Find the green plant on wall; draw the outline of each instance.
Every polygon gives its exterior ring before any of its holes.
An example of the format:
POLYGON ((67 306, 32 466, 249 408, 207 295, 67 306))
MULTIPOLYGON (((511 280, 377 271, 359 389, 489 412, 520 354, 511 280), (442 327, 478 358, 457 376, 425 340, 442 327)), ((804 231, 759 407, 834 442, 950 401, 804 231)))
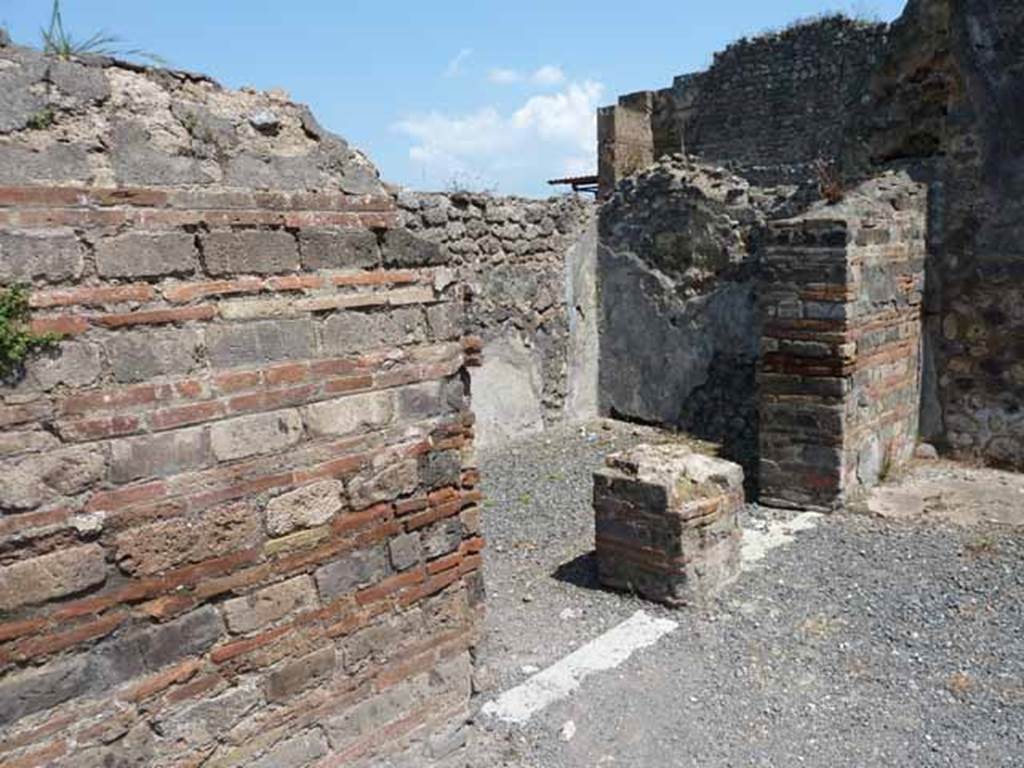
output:
POLYGON ((17 285, 7 288, 0 288, 0 379, 8 379, 17 373, 31 355, 54 347, 61 337, 56 334, 38 334, 31 331, 28 324, 30 314, 28 289, 17 285))
POLYGON ((65 27, 63 21, 60 0, 54 0, 49 27, 41 30, 43 52, 63 59, 85 55, 99 55, 128 58, 140 58, 162 66, 167 63, 159 56, 140 49, 122 48, 120 38, 105 31, 101 30, 83 40, 75 39, 65 27))

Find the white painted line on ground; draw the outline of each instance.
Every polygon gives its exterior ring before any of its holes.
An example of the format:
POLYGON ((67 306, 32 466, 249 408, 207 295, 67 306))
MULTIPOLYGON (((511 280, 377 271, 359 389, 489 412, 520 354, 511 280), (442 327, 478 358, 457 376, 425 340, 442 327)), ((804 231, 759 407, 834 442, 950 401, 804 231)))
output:
POLYGON ((755 567, 771 550, 789 543, 795 538, 795 533, 816 527, 824 516, 818 513, 807 512, 800 514, 788 521, 775 521, 768 523, 767 530, 761 530, 748 528, 744 528, 741 548, 742 570, 749 570, 755 567))
POLYGON ((482 713, 486 716, 512 724, 522 724, 551 704, 572 694, 586 677, 594 673, 615 668, 625 661, 636 651, 654 644, 661 638, 679 627, 677 622, 652 617, 643 611, 639 611, 630 618, 524 682, 483 706, 482 713))

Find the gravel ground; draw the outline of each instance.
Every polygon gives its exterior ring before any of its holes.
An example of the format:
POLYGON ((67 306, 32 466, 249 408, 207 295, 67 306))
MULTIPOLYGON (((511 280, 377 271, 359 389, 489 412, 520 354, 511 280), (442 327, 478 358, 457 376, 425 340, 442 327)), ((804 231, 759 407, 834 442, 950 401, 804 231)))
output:
MULTIPOLYGON (((522 727, 475 726, 466 765, 547 768, 570 766, 723 766, 1024 766, 1024 530, 988 525, 961 527, 938 521, 890 521, 859 515, 834 515, 789 546, 771 552, 759 569, 747 572, 717 603, 704 610, 670 611, 595 587, 592 559, 591 473, 609 452, 658 437, 655 431, 599 422, 584 430, 567 428, 481 455, 486 503, 488 606, 487 634, 479 652, 481 703, 520 682, 641 609, 679 622, 680 628, 613 671, 591 676, 573 697, 553 705, 522 727)), ((750 507, 746 525, 781 513, 750 507)))

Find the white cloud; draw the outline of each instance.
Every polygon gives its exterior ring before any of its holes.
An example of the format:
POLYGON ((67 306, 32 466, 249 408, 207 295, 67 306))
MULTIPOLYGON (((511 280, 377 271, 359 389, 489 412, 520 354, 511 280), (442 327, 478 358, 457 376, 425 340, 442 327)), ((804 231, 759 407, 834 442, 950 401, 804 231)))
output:
POLYGON ((490 105, 465 114, 448 114, 437 111, 408 117, 395 124, 393 128, 415 140, 408 156, 418 168, 420 180, 432 186, 443 187, 456 178, 480 179, 479 186, 496 187, 502 191, 526 193, 544 190, 544 179, 562 175, 594 172, 596 168, 596 110, 604 91, 602 83, 587 80, 567 83, 559 92, 533 95, 511 112, 503 112, 490 105))
POLYGON ((566 81, 566 77, 564 73, 559 67, 551 65, 545 65, 536 70, 531 76, 531 81, 538 85, 550 86, 559 85, 566 81))
POLYGON ((585 151, 592 148, 596 142, 596 110, 604 87, 599 83, 588 80, 582 83, 570 83, 563 92, 551 95, 541 95, 530 98, 513 116, 513 123, 523 129, 533 129, 546 141, 566 141, 585 151))
POLYGON ((552 65, 544 65, 532 72, 528 73, 519 70, 507 68, 494 68, 488 74, 488 81, 497 84, 511 84, 527 82, 537 86, 551 87, 563 84, 566 80, 565 74, 559 67, 552 65))
POLYGON ((445 78, 453 78, 461 74, 462 66, 465 62, 473 53, 473 49, 469 48, 462 48, 449 62, 444 72, 445 78))

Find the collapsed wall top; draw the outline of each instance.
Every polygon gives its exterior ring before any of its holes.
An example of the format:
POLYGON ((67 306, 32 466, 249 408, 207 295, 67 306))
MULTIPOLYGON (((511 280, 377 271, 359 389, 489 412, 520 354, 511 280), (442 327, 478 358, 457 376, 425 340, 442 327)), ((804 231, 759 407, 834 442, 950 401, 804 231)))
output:
POLYGON ((376 169, 362 154, 320 126, 308 108, 294 103, 281 91, 228 90, 205 76, 171 70, 146 68, 107 58, 93 56, 64 60, 29 48, 0 45, 0 184, 21 185, 64 183, 105 187, 141 185, 325 191, 362 195, 383 193, 376 169))

